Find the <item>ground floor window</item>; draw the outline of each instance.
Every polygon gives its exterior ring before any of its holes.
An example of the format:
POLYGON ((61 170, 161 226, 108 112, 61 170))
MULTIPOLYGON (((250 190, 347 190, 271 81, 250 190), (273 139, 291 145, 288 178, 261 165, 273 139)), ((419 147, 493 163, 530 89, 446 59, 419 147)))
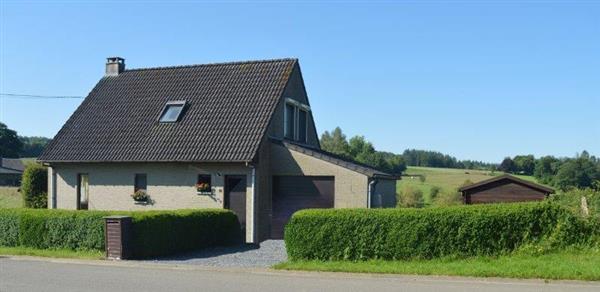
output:
POLYGON ((82 210, 86 210, 88 209, 89 197, 89 178, 88 174, 78 174, 78 178, 77 199, 77 209, 82 210))
POLYGON ((134 183, 134 192, 136 192, 141 191, 146 192, 147 188, 147 176, 146 174, 138 173, 139 174, 135 174, 134 183))
POLYGON ((199 174, 197 180, 196 187, 198 195, 199 194, 210 194, 211 192, 211 176, 209 175, 203 174, 199 174))

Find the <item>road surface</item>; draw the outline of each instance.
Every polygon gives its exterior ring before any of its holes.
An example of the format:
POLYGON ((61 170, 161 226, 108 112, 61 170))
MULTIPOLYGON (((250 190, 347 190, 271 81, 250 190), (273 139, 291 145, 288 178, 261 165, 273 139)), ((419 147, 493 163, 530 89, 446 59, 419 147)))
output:
POLYGON ((179 266, 130 262, 56 260, 16 257, 0 257, 0 291, 160 291, 323 291, 419 291, 430 292, 453 291, 488 291, 492 292, 513 291, 600 291, 600 283, 578 282, 563 282, 535 280, 473 279, 467 278, 406 276, 365 275, 356 274, 334 273, 281 272, 265 269, 232 269, 197 267, 186 265, 179 266))

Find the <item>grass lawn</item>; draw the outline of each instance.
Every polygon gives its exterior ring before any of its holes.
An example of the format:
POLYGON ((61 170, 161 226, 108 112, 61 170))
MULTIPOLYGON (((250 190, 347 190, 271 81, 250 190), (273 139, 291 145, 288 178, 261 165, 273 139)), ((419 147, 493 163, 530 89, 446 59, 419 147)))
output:
POLYGON ((328 262, 316 261, 289 261, 274 266, 275 269, 290 270, 321 271, 363 273, 436 275, 487 277, 559 279, 600 281, 600 250, 585 249, 587 250, 575 250, 563 251, 542 255, 531 255, 519 254, 496 257, 480 257, 464 259, 445 259, 398 261, 386 261, 376 260, 361 262, 333 261, 328 262))
POLYGON ((0 208, 15 208, 22 207, 21 195, 18 191, 17 193, 18 188, 16 187, 0 187, 0 208))
POLYGON ((43 257, 62 258, 92 259, 104 259, 104 251, 76 251, 64 249, 40 249, 25 247, 0 247, 0 255, 22 255, 43 257))

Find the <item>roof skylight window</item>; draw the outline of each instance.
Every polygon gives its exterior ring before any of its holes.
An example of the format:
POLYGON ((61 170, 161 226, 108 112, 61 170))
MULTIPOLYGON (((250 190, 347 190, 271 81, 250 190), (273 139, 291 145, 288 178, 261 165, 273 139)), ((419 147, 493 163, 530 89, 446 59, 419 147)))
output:
POLYGON ((164 107, 159 119, 159 122, 164 123, 173 123, 178 121, 181 114, 185 105, 185 101, 169 101, 164 107))

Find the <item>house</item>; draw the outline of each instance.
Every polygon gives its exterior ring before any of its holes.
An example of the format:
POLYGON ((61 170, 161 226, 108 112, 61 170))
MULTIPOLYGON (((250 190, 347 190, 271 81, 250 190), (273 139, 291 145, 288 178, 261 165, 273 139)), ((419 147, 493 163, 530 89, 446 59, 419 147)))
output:
POLYGON ((25 167, 22 161, 19 159, 0 158, 0 186, 19 186, 21 182, 21 178, 25 167))
POLYGON ((362 208, 395 206, 395 189, 397 176, 321 151, 312 112, 297 59, 285 59, 137 69, 125 69, 124 58, 107 58, 105 74, 47 147, 39 160, 49 166, 49 208, 112 210, 139 210, 197 208, 228 208, 236 213, 245 231, 245 241, 255 243, 265 239, 283 237, 283 227, 293 212, 305 208, 362 208), (131 195, 136 191, 146 192, 150 198, 144 202, 134 201, 131 195))
POLYGON ((459 190, 462 194, 463 198, 465 204, 478 204, 489 203, 512 202, 540 201, 544 199, 550 194, 554 193, 554 190, 545 186, 534 183, 509 175, 502 175, 490 179, 459 188, 459 190))

